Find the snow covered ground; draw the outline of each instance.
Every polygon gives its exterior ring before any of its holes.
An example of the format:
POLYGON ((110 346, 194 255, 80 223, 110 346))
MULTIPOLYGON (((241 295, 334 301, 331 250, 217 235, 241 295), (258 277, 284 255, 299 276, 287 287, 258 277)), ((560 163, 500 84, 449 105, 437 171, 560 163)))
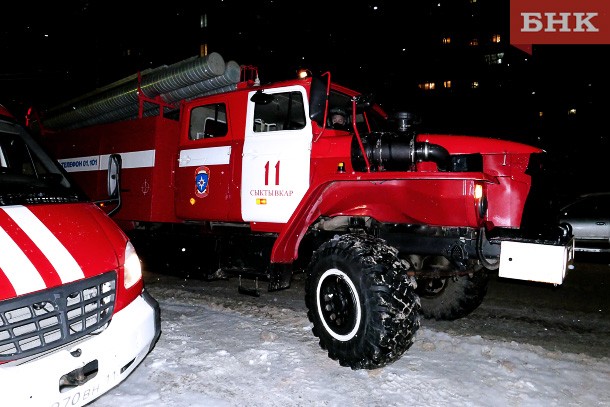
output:
MULTIPOLYGON (((591 339, 600 352, 570 352, 559 346, 543 346, 546 341, 559 343, 570 337, 537 324, 519 325, 498 316, 494 299, 486 300, 480 308, 483 315, 495 315, 493 319, 479 317, 465 318, 465 325, 455 321, 458 329, 444 329, 450 325, 423 320, 413 345, 395 364, 376 370, 353 370, 340 366, 326 355, 311 332, 302 293, 302 281, 297 280, 289 290, 269 293, 262 283, 259 298, 237 294, 237 280, 208 282, 146 273, 147 288, 162 306, 162 335, 155 348, 127 380, 93 403, 93 407, 140 406, 481 406, 610 406, 610 358, 603 352, 610 344, 607 320, 608 309, 592 310, 603 314, 602 325, 591 339), (488 325, 490 320, 499 327, 495 331, 518 329, 526 332, 515 332, 516 337, 532 335, 539 338, 542 345, 503 339, 503 334, 483 337, 467 325, 488 325)), ((549 316, 560 312, 548 309, 549 316)))

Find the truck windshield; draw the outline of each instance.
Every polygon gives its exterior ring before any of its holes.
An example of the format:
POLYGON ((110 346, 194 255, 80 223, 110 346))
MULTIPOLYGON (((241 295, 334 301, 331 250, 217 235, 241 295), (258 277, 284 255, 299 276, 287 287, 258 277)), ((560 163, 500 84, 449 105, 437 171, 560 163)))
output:
POLYGON ((11 205, 62 203, 83 201, 87 199, 83 193, 69 180, 64 170, 51 158, 45 152, 21 126, 12 122, 0 119, 0 206, 11 205))
MULTIPOLYGON (((356 125, 359 132, 363 133, 385 131, 389 131, 393 130, 393 124, 388 119, 373 108, 374 104, 372 100, 372 96, 360 96, 355 97, 357 102, 356 121, 356 125)), ((329 108, 328 121, 327 126, 331 126, 332 112, 347 112, 346 118, 350 126, 352 122, 353 106, 353 101, 354 97, 339 91, 335 89, 331 89, 329 96, 329 108)))
POLYGON ((359 109, 356 116, 356 123, 358 130, 362 133, 389 131, 394 130, 392 123, 383 116, 376 111, 370 108, 365 109, 359 109))

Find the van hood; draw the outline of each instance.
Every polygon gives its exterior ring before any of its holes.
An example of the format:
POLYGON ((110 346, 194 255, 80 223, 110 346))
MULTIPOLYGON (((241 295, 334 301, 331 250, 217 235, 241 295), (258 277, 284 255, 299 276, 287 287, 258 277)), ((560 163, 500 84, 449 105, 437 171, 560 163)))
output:
POLYGON ((26 205, 0 206, 0 287, 0 301, 98 275, 111 270, 116 270, 122 261, 127 240, 126 236, 115 228, 108 226, 112 221, 101 210, 91 203, 75 203, 77 204, 26 205))

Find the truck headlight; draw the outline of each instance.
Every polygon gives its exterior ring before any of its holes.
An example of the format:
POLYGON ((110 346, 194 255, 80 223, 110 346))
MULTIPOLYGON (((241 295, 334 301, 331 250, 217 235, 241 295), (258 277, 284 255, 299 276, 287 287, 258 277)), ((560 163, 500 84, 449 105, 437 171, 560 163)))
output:
POLYGON ((124 286, 127 290, 129 288, 139 281, 142 277, 142 270, 140 260, 132 244, 128 241, 126 245, 125 252, 124 275, 124 286))

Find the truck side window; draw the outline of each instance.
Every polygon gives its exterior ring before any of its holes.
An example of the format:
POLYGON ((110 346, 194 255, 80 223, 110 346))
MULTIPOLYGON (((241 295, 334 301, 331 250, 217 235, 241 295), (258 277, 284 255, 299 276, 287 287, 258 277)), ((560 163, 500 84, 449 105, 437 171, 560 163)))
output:
POLYGON ((283 130, 298 130, 305 127, 305 114, 302 94, 296 90, 291 92, 286 92, 273 94, 273 100, 269 103, 256 103, 254 111, 254 121, 253 128, 254 132, 263 132, 283 130))
POLYGON ((191 110, 189 133, 189 139, 194 140, 205 138, 214 138, 226 136, 228 131, 226 112, 226 106, 222 103, 216 103, 197 107, 191 110))

